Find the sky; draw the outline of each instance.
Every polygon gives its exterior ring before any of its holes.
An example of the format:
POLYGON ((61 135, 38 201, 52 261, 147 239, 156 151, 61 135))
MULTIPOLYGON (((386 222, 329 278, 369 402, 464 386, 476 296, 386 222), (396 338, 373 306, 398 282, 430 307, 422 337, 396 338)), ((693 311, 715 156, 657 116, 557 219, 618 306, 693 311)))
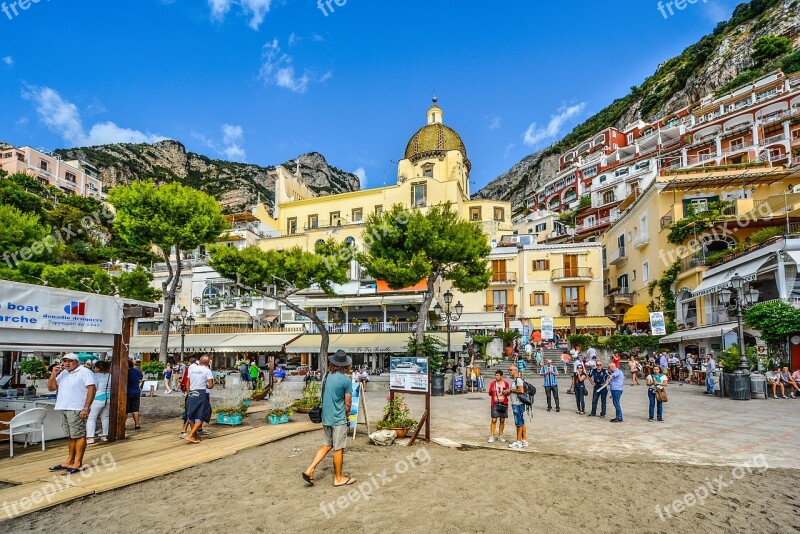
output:
POLYGON ((653 73, 658 64, 676 55, 729 17, 738 2, 726 0, 696 0, 679 10, 672 3, 642 0, 540 2, 531 0, 506 2, 437 0, 411 2, 364 0, 45 0, 0 0, 0 141, 47 150, 119 142, 149 142, 171 138, 208 157, 275 166, 310 151, 321 152, 333 166, 358 174, 365 188, 396 183, 397 164, 410 137, 425 124, 425 114, 435 93, 444 112, 444 122, 462 135, 472 164, 473 193, 529 154, 554 143, 576 126, 653 73))

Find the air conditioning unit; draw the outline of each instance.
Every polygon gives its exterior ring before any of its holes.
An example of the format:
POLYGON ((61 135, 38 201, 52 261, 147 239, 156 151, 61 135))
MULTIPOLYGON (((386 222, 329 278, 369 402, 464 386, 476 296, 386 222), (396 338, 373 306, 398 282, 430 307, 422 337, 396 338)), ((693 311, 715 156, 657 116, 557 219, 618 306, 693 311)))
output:
POLYGON ((295 320, 295 314, 293 310, 282 310, 281 313, 280 321, 283 322, 294 322, 295 320))

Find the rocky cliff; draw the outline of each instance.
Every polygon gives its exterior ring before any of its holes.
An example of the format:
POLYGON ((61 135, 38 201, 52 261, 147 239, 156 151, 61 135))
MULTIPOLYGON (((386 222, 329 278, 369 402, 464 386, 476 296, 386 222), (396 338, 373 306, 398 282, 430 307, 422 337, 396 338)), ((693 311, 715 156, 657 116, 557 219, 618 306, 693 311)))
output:
MULTIPOLYGON (((234 212, 244 210, 254 205, 259 200, 271 206, 274 198, 274 180, 268 173, 275 168, 212 159, 202 155, 188 152, 182 144, 176 141, 164 141, 153 144, 116 144, 56 151, 64 160, 81 159, 98 168, 106 190, 119 184, 126 184, 132 181, 152 178, 160 182, 178 181, 213 195, 220 203, 225 212, 234 212)), ((322 195, 358 190, 361 186, 358 177, 331 166, 321 154, 312 152, 282 165, 294 172, 298 163, 303 180, 310 189, 322 195)))
POLYGON ((707 95, 745 80, 748 76, 755 77, 775 68, 781 68, 780 57, 770 62, 758 62, 753 57, 753 45, 761 36, 774 35, 788 37, 795 50, 800 47, 800 0, 754 0, 738 6, 729 21, 720 23, 713 32, 685 50, 682 54, 659 65, 655 73, 624 97, 619 99, 577 127, 563 139, 547 149, 528 156, 476 193, 473 197, 508 200, 519 210, 522 206, 526 193, 537 190, 543 183, 550 180, 558 168, 559 154, 608 127, 622 128, 639 119, 651 121, 698 101, 707 95))

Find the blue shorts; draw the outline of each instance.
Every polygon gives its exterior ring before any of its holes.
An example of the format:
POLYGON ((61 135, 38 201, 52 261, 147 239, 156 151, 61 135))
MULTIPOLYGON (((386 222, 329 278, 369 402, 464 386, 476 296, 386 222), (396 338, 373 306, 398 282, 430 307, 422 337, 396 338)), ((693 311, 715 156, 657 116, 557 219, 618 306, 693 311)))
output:
POLYGON ((526 406, 522 404, 516 405, 511 405, 514 417, 515 426, 520 427, 525 425, 524 419, 525 407, 526 406))

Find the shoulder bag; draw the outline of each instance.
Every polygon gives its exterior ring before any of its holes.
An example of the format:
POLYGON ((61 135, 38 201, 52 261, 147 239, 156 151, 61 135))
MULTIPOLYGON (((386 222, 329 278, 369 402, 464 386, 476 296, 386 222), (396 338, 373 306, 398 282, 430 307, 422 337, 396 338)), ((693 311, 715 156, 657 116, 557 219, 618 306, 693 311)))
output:
MULTIPOLYGON (((322 422, 322 404, 311 409, 309 413, 309 417, 312 423, 318 424, 322 422)), ((324 393, 325 383, 327 379, 327 372, 323 380, 320 396, 321 401, 324 397, 324 393)))

